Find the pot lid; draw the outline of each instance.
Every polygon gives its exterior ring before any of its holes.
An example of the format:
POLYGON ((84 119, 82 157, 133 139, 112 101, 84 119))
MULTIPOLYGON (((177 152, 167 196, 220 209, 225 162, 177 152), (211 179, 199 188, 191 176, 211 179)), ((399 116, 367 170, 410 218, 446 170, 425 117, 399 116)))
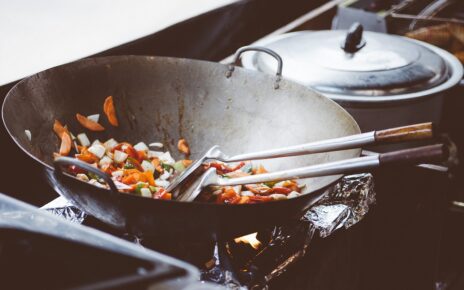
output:
MULTIPOLYGON (((283 58, 283 76, 311 87, 321 92, 338 95, 367 96, 386 96, 419 92, 439 85, 449 79, 449 70, 445 61, 440 55, 416 41, 407 39, 403 37, 380 33, 362 31, 362 26, 356 25, 348 31, 337 30, 312 32, 307 31, 284 34, 269 40, 262 44, 278 53, 283 58)), ((275 73, 276 67, 276 61, 266 54, 260 53, 244 54, 242 62, 244 67, 251 68, 268 73, 275 73)))

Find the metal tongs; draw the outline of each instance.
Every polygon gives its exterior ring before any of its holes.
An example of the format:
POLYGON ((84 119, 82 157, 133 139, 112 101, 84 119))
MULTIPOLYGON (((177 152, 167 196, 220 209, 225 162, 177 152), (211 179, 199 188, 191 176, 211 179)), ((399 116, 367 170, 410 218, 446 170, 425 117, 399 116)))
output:
POLYGON ((295 156, 358 148, 368 145, 410 141, 429 139, 433 137, 434 132, 432 123, 422 123, 413 125, 369 132, 337 138, 319 141, 276 149, 237 155, 230 157, 223 153, 217 145, 212 147, 172 182, 167 191, 173 193, 177 200, 184 201, 193 201, 205 187, 213 185, 222 186, 228 186, 248 184, 331 175, 350 173, 373 168, 388 163, 406 162, 412 163, 441 159, 447 154, 444 146, 440 144, 398 151, 372 156, 360 157, 276 172, 243 177, 228 179, 217 176, 215 168, 210 168, 198 178, 197 169, 207 161, 220 161, 224 163, 295 156), (196 176, 196 180, 191 179, 196 176))

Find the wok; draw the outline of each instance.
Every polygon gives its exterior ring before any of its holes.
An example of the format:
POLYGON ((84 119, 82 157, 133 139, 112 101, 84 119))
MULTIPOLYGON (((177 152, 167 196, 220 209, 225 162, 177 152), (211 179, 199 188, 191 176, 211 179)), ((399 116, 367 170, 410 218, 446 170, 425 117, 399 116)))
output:
MULTIPOLYGON (((115 193, 83 182, 53 169, 53 153, 59 149, 59 142, 52 130, 54 120, 58 119, 75 134, 85 131, 74 118, 76 112, 86 115, 101 113, 104 99, 110 94, 114 97, 120 125, 117 129, 102 121, 106 131, 97 133, 86 132, 90 139, 104 140, 111 138, 121 141, 136 142, 162 142, 175 158, 180 157, 176 149, 177 140, 184 138, 190 143, 192 160, 197 158, 213 144, 220 144, 223 151, 232 155, 360 133, 357 123, 344 109, 329 99, 302 85, 272 75, 210 62, 178 58, 143 56, 116 56, 86 59, 40 72, 19 82, 6 96, 2 110, 4 124, 13 139, 30 157, 44 166, 46 177, 55 190, 83 210, 110 225, 140 235, 155 235, 194 239, 212 238, 227 239, 300 218, 308 208, 321 198, 342 175, 304 179, 299 182, 307 184, 302 196, 287 200, 261 204, 226 205, 195 202, 190 203, 150 199, 123 193, 115 193), (30 142, 24 131, 29 129, 33 135, 30 142)), ((286 169, 359 156, 361 150, 353 149, 305 156, 266 160, 259 162, 271 171, 286 169)), ((279 58, 279 70, 282 65, 279 58)))

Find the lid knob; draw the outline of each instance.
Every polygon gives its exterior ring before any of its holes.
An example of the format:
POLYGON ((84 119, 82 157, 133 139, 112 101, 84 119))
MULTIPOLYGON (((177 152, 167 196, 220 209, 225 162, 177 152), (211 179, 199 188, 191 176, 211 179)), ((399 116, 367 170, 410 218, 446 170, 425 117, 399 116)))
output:
POLYGON ((344 43, 342 43, 342 49, 347 53, 354 53, 358 51, 363 47, 364 47, 366 43, 362 36, 363 34, 363 26, 358 22, 354 22, 351 26, 347 33, 344 43))

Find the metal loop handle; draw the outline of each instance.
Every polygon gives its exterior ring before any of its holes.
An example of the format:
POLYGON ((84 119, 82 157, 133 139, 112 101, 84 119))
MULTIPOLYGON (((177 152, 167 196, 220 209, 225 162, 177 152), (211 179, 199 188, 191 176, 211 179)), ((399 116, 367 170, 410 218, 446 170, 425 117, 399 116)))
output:
POLYGON ((266 53, 270 55, 276 59, 278 64, 277 65, 276 79, 274 87, 276 89, 280 88, 279 87, 279 83, 282 77, 283 61, 280 55, 278 54, 274 51, 268 48, 259 46, 246 46, 237 50, 234 57, 233 63, 229 65, 226 77, 229 78, 231 77, 233 72, 235 68, 238 64, 241 54, 247 51, 256 51, 266 53))
POLYGON ((109 186, 112 193, 118 193, 118 189, 113 181, 107 174, 103 172, 99 169, 94 167, 89 164, 74 158, 66 157, 60 157, 55 160, 54 161, 53 165, 54 163, 55 172, 59 174, 63 174, 62 166, 75 166, 87 171, 88 171, 96 175, 105 181, 109 186))

